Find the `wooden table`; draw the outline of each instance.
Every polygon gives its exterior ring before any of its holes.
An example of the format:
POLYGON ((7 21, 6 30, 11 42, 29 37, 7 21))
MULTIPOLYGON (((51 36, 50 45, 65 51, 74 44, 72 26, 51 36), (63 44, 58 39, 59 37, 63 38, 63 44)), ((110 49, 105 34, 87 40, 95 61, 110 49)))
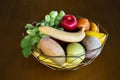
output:
POLYGON ((1 0, 0 3, 0 45, 1 43, 0 52, 0 80, 119 80, 120 78, 120 59, 120 51, 119 53, 120 47, 119 49, 120 44, 119 39, 120 41, 120 5, 120 1, 118 0, 66 0, 1 0), (56 71, 52 70, 45 66, 41 64, 32 56, 31 56, 27 59, 25 59, 22 55, 20 44, 20 42, 23 37, 22 33, 24 32, 24 27, 26 23, 31 23, 34 21, 40 21, 44 16, 44 15, 48 14, 51 10, 64 10, 66 13, 76 15, 82 16, 90 19, 93 20, 97 21, 103 25, 103 26, 109 33, 110 34, 108 40, 105 45, 103 50, 96 60, 91 64, 75 71, 56 71))

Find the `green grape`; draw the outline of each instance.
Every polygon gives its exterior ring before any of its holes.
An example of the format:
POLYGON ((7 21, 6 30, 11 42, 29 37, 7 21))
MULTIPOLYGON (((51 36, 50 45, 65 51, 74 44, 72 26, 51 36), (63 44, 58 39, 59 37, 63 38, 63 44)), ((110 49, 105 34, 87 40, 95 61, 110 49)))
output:
POLYGON ((38 27, 34 27, 33 31, 36 33, 36 32, 40 32, 39 31, 38 27))
POLYGON ((49 22, 50 20, 50 16, 48 15, 45 16, 45 21, 49 22))
POLYGON ((56 19, 55 24, 56 26, 59 25, 60 21, 57 21, 56 19))
POLYGON ((45 26, 45 23, 41 23, 41 26, 45 26))
POLYGON ((62 9, 59 13, 59 16, 63 17, 64 15, 65 17, 65 13, 62 9))
POLYGON ((54 23, 56 19, 57 18, 52 18, 51 17, 50 22, 53 22, 54 23))
POLYGON ((52 18, 49 23, 49 26, 54 26, 55 18, 52 18))
POLYGON ((63 18, 61 16, 57 16, 56 19, 58 21, 59 21, 63 18))
POLYGON ((49 26, 54 26, 54 24, 55 23, 51 22, 50 21, 49 26))
POLYGON ((49 15, 50 15, 51 18, 53 18, 57 17, 58 13, 57 11, 51 11, 49 15))
POLYGON ((49 26, 49 23, 45 23, 45 26, 49 26))

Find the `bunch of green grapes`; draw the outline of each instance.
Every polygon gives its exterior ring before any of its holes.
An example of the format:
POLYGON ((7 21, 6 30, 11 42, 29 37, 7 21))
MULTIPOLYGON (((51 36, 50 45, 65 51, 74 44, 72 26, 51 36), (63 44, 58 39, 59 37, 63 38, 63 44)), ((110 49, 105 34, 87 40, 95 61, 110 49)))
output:
POLYGON ((40 25, 43 26, 48 26, 56 28, 60 29, 58 28, 60 28, 59 25, 60 22, 63 17, 64 15, 65 17, 65 13, 62 9, 59 13, 56 11, 52 11, 48 14, 50 15, 46 15, 44 20, 42 21, 40 25))
POLYGON ((39 23, 35 22, 35 26, 34 24, 26 24, 25 26, 27 35, 24 35, 26 36, 22 39, 21 44, 22 49, 23 47, 22 53, 23 51, 23 56, 27 58, 28 58, 28 57, 31 53, 32 49, 32 45, 33 46, 38 43, 41 38, 46 36, 48 36, 39 31, 39 27, 42 26, 48 26, 52 27, 62 30, 64 29, 59 27, 59 23, 64 15, 65 15, 65 12, 64 11, 60 11, 59 13, 56 11, 51 11, 48 16, 47 14, 45 17, 45 19, 44 19, 40 22, 39 23))

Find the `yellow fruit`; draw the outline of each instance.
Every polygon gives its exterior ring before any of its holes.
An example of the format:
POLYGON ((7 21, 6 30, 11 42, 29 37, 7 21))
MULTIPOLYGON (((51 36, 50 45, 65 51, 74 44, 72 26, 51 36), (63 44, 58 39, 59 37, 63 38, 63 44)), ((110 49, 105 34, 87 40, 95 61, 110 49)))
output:
POLYGON ((94 22, 90 22, 90 31, 99 32, 99 28, 98 27, 94 22))
POLYGON ((46 56, 45 57, 42 53, 39 57, 40 60, 45 62, 47 63, 56 64, 46 56))
POLYGON ((47 65, 52 67, 59 68, 60 69, 61 67, 61 69, 64 68, 70 69, 75 67, 79 65, 74 65, 70 63, 65 62, 63 65, 58 65, 55 63, 50 59, 46 56, 44 55, 40 52, 35 51, 34 50, 33 55, 40 60, 40 62, 46 65, 47 63, 47 65))
POLYGON ((102 33, 100 33, 92 31, 86 31, 85 34, 86 32, 86 36, 92 36, 98 38, 100 40, 101 44, 103 44, 106 38, 106 34, 102 33))
POLYGON ((41 54, 36 51, 32 51, 34 52, 32 53, 35 58, 36 58, 41 54))
POLYGON ((102 36, 104 37, 102 37, 98 39, 102 42, 100 43, 103 44, 105 40, 107 35, 102 36))
POLYGON ((80 31, 76 32, 67 32, 56 29, 51 27, 45 26, 43 27, 39 27, 39 30, 43 33, 49 36, 57 39, 62 41, 69 42, 79 42, 83 40, 85 36, 85 31, 84 33, 85 29, 83 27, 80 31))
POLYGON ((39 61, 40 59, 43 64, 46 64, 53 67, 60 68, 62 67, 58 65, 57 65, 51 60, 42 54, 38 57, 39 59, 39 61))
MULTIPOLYGON (((42 53, 38 58, 43 64, 48 64, 46 65, 50 66, 57 68, 61 69, 60 68, 62 69, 63 68, 69 69, 74 68, 77 66, 79 65, 77 63, 77 65, 70 63, 65 62, 63 65, 58 65, 56 64, 51 60, 44 55, 42 53)), ((78 59, 77 61, 79 61, 78 59)))
POLYGON ((39 59, 41 63, 46 64, 53 67, 60 68, 62 67, 55 64, 55 63, 46 56, 44 55, 40 52, 34 51, 33 53, 34 57, 38 58, 39 59))
POLYGON ((74 63, 74 65, 71 63, 66 63, 68 62, 65 63, 62 65, 63 67, 69 69, 74 68, 79 65, 77 64, 76 66, 74 63))

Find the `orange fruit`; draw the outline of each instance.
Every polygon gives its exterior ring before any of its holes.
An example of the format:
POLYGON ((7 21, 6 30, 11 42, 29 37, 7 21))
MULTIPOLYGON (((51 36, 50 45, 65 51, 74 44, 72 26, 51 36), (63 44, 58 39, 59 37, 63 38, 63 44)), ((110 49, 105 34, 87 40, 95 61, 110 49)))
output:
POLYGON ((80 28, 82 27, 86 29, 84 30, 89 30, 90 28, 90 24, 88 19, 86 18, 79 18, 77 21, 77 27, 80 28))

